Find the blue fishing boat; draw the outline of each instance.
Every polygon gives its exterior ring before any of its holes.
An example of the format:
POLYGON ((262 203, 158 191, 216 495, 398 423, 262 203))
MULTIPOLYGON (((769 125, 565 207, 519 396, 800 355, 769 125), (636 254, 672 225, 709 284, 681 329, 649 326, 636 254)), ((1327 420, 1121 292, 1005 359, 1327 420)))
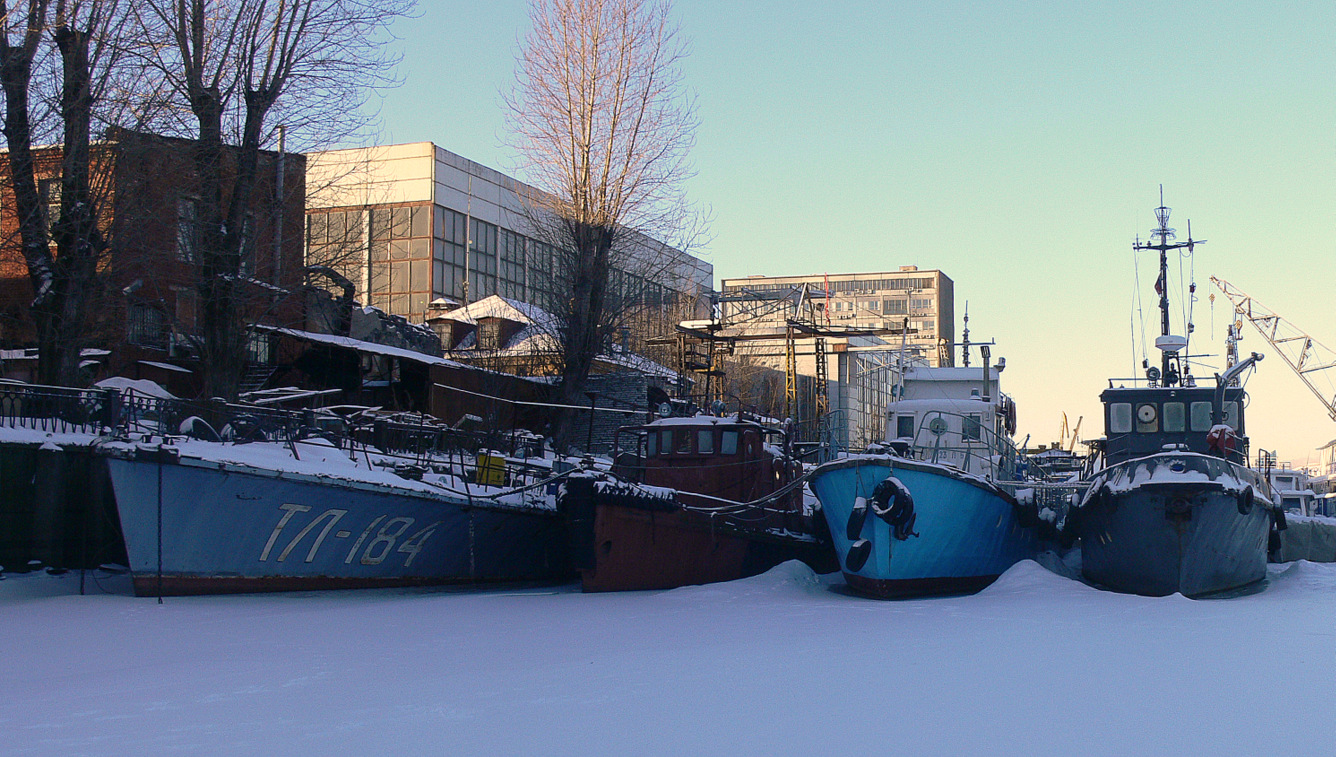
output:
POLYGON ((565 579, 572 575, 562 520, 551 503, 528 501, 520 494, 504 501, 475 486, 476 497, 432 483, 433 474, 419 469, 405 476, 352 459, 346 451, 318 441, 286 445, 267 443, 240 445, 171 438, 167 443, 113 443, 103 445, 137 595, 161 595, 565 579))
POLYGON ((1248 444, 1244 415, 1246 396, 1240 384, 1241 374, 1262 358, 1257 353, 1239 362, 1233 326, 1227 341, 1227 371, 1215 375, 1215 387, 1198 386, 1186 357, 1188 339, 1170 333, 1167 252, 1190 252, 1204 240, 1176 241, 1162 197, 1156 215, 1159 222, 1148 243, 1136 242, 1135 249, 1159 252, 1159 275, 1155 288, 1160 298, 1161 332, 1154 345, 1162 351, 1159 366, 1143 360, 1144 377, 1112 380, 1100 396, 1104 407, 1105 437, 1090 443, 1097 462, 1085 496, 1069 514, 1069 524, 1080 535, 1083 577, 1095 584, 1119 591, 1156 596, 1178 593, 1193 597, 1239 588, 1265 578, 1268 547, 1285 525, 1283 510, 1272 503, 1262 472, 1248 467, 1248 444))
POLYGON ((1023 502, 1015 497, 1020 458, 1009 437, 1015 432, 1015 404, 996 388, 1001 366, 988 366, 988 352, 984 346, 984 368, 904 368, 892 402, 888 403, 888 451, 847 456, 822 464, 814 470, 809 484, 821 503, 847 584, 859 593, 886 598, 919 594, 970 592, 984 588, 1014 563, 1035 555, 1039 549, 1038 516, 1032 497, 1023 502))

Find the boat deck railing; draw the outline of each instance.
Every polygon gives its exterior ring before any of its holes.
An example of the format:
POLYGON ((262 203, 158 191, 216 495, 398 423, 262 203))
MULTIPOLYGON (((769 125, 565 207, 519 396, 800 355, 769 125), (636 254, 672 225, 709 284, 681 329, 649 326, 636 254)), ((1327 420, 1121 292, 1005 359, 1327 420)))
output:
POLYGON ((968 418, 963 414, 944 411, 932 411, 924 414, 910 449, 916 458, 928 462, 953 466, 965 472, 992 478, 1013 478, 1021 455, 1009 439, 999 436, 994 430, 972 418, 968 418), (975 425, 971 427, 972 437, 962 433, 966 423, 972 421, 975 425))
POLYGON ((417 413, 354 412, 342 415, 326 410, 290 410, 254 405, 157 397, 130 390, 84 389, 0 382, 0 427, 27 429, 49 433, 134 436, 182 436, 239 442, 266 441, 290 443, 318 436, 349 451, 356 446, 370 446, 389 454, 415 458, 462 452, 473 455, 482 450, 496 450, 504 454, 514 454, 533 442, 516 434, 454 428, 437 419, 417 413))

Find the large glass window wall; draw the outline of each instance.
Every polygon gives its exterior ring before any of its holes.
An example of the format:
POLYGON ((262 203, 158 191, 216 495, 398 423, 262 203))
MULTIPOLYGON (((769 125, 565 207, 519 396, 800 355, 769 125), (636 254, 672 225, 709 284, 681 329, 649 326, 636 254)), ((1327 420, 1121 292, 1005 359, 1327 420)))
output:
MULTIPOLYGON (((307 263, 329 265, 355 283, 357 300, 418 322, 423 319, 429 301, 439 297, 473 301, 495 294, 554 310, 563 291, 561 255, 556 247, 438 205, 423 204, 312 212, 307 215, 307 263)), ((616 299, 635 304, 666 306, 676 299, 670 288, 615 269, 610 284, 616 299)))

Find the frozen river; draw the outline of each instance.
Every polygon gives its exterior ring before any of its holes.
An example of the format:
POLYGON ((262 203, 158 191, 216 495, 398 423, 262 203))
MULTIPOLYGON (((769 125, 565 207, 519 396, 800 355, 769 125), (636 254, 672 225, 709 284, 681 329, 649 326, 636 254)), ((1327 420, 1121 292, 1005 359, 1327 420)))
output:
POLYGON ((1336 753, 1336 565, 1301 563, 1273 566, 1266 590, 1230 599, 1143 598, 1098 591, 1025 561, 980 595, 892 602, 850 597, 796 562, 744 581, 663 592, 585 595, 570 587, 484 591, 369 591, 148 599, 127 596, 124 576, 88 581, 88 596, 77 595, 79 576, 12 575, 0 584, 0 755, 167 754, 623 755, 726 754, 1304 755, 1336 753))

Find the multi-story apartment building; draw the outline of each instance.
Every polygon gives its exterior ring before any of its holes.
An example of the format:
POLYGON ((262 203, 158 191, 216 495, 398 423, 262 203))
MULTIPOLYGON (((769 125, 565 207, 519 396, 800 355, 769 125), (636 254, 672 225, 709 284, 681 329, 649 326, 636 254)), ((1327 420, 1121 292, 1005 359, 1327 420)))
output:
MULTIPOLYGON (((561 253, 534 231, 533 211, 524 199, 541 194, 538 189, 427 142, 321 152, 308 154, 307 261, 339 269, 354 283, 358 300, 419 323, 426 318, 429 303, 442 298, 466 305, 494 294, 551 309, 559 298, 561 253)), ((636 290, 645 300, 657 303, 688 301, 691 309, 706 307, 714 283, 711 264, 653 240, 644 240, 654 259, 652 266, 623 266, 611 272, 611 285, 622 291, 636 290)))
POLYGON ((903 341, 907 348, 934 366, 952 365, 950 345, 954 342, 954 289, 952 280, 939 270, 920 270, 915 266, 902 266, 898 271, 790 276, 753 276, 722 280, 722 316, 726 326, 750 333, 783 328, 788 318, 812 318, 797 311, 801 291, 805 286, 812 306, 807 312, 816 314, 817 326, 833 330, 865 329, 876 332, 886 342, 898 345, 903 341))

